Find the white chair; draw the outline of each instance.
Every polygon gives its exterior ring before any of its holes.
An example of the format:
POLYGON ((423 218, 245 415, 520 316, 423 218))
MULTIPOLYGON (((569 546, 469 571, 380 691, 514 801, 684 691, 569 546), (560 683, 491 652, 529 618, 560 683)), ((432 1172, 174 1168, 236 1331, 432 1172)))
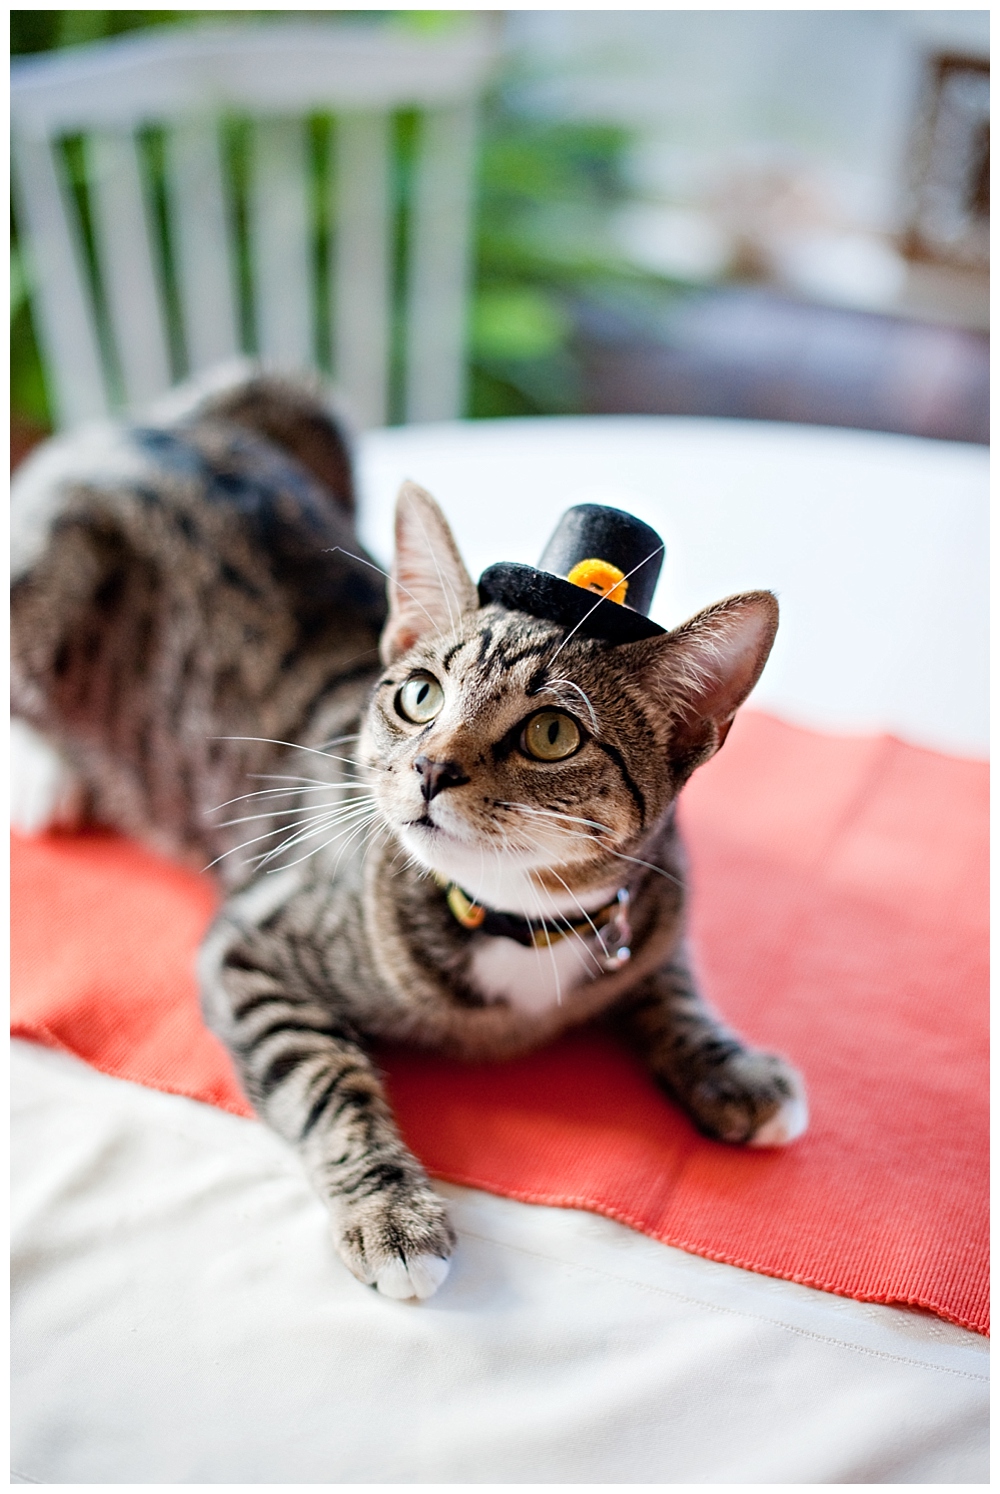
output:
POLYGON ((328 362, 360 425, 375 426, 390 418, 398 225, 394 204, 393 111, 419 110, 403 274, 403 385, 396 412, 409 422, 460 416, 464 397, 464 317, 469 271, 476 100, 496 55, 490 32, 478 25, 438 39, 317 22, 135 36, 15 63, 12 70, 12 148, 19 231, 27 256, 35 320, 55 419, 60 427, 148 402, 182 376, 247 350, 286 366, 314 367, 328 362), (325 202, 317 203, 310 153, 311 118, 334 116, 325 202), (229 121, 245 121, 246 179, 238 186, 224 142, 229 121), (150 141, 162 140, 164 193, 158 206, 148 165, 150 141), (81 136, 84 183, 70 184, 66 142, 81 136))

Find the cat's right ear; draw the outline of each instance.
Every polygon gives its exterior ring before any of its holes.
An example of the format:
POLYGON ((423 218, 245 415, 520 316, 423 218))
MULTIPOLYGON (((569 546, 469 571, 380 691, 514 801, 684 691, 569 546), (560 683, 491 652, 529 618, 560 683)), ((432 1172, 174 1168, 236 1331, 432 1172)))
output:
POLYGON ((396 544, 389 587, 389 615, 379 644, 382 661, 387 665, 411 648, 425 634, 443 631, 454 625, 462 614, 478 608, 478 593, 464 565, 449 527, 433 497, 409 480, 402 485, 397 501, 395 527, 396 544))

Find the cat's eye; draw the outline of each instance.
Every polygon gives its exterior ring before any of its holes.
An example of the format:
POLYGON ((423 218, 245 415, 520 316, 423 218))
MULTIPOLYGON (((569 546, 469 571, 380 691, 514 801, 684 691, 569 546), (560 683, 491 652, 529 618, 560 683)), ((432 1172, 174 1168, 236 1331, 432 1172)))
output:
POLYGON ((556 761, 571 756, 581 744, 580 729, 572 717, 561 711, 545 710, 539 712, 530 719, 523 730, 521 742, 522 750, 529 756, 542 761, 556 761))
POLYGON ((396 707, 399 713, 414 724, 424 724, 434 719, 440 712, 444 703, 444 692, 440 683, 432 674, 422 672, 414 675, 403 684, 396 697, 396 707))

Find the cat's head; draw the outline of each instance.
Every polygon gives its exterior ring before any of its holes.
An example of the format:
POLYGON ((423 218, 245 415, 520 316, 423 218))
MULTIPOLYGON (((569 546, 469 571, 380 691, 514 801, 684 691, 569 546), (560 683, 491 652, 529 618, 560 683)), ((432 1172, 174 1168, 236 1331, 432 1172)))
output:
POLYGON ((431 496, 409 482, 400 493, 387 623, 380 643, 385 672, 377 685, 360 744, 381 812, 403 845, 419 862, 488 903, 529 914, 541 888, 554 897, 624 883, 644 842, 660 823, 686 777, 722 745, 735 713, 764 669, 778 623, 777 601, 770 592, 751 592, 717 603, 669 634, 620 645, 569 635, 565 627, 492 604, 482 607, 448 526, 431 496))

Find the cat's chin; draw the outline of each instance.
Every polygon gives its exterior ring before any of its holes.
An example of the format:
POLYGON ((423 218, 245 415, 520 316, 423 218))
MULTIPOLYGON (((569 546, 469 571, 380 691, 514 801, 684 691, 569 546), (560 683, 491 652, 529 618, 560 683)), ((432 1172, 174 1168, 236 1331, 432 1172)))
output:
MULTIPOLYGON (((401 843, 421 865, 440 876, 459 882, 474 868, 478 878, 487 856, 496 857, 502 855, 482 845, 458 836, 430 820, 411 821, 398 828, 397 834, 401 843)), ((509 853, 502 858, 512 865, 516 864, 516 856, 509 853)))
POLYGON ((404 847, 432 870, 438 870, 437 861, 443 856, 447 856, 451 850, 468 852, 474 849, 467 840, 442 827, 429 818, 425 817, 419 820, 410 821, 397 828, 397 834, 404 847))
POLYGON ((531 918, 557 913, 580 915, 580 895, 590 907, 609 901, 617 889, 612 886, 589 889, 584 893, 571 891, 555 896, 541 888, 532 874, 551 863, 540 863, 536 854, 502 849, 461 839, 433 824, 418 821, 400 828, 397 832, 401 845, 424 867, 439 877, 455 882, 474 899, 491 908, 531 918))

